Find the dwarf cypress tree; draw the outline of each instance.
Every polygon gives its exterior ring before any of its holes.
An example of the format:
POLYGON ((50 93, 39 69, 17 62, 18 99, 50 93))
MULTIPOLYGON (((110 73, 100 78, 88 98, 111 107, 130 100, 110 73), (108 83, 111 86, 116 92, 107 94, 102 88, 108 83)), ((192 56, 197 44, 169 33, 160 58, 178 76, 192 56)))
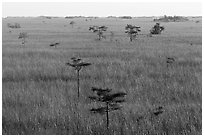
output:
POLYGON ((112 89, 104 88, 105 89, 100 88, 92 87, 92 91, 96 93, 95 94, 94 96, 89 96, 89 98, 93 101, 94 101, 98 102, 102 104, 102 107, 97 108, 93 108, 89 110, 93 113, 106 114, 106 123, 107 121, 106 126, 108 130, 109 128, 109 112, 117 110, 119 110, 123 107, 119 104, 126 101, 125 100, 124 98, 126 94, 127 96, 127 94, 122 92, 116 93, 111 93, 112 89))
POLYGON ((141 31, 139 26, 135 26, 128 24, 127 25, 125 28, 126 32, 124 33, 127 33, 129 38, 130 38, 131 43, 133 39, 135 39, 138 34, 138 32, 140 32, 141 31))
POLYGON ((98 36, 98 40, 101 40, 103 37, 105 40, 105 36, 103 34, 107 29, 109 27, 103 26, 93 26, 88 28, 90 29, 88 30, 92 31, 92 32, 97 34, 98 36))
POLYGON ((22 45, 25 45, 26 39, 27 37, 28 39, 28 34, 26 32, 22 32, 18 35, 20 36, 17 38, 22 40, 22 45))
POLYGON ((80 90, 79 92, 80 88, 79 90, 80 86, 80 70, 84 67, 91 65, 91 63, 82 62, 82 59, 73 57, 73 58, 70 59, 72 60, 71 63, 66 63, 66 65, 68 65, 74 68, 77 72, 77 87, 78 97, 79 99, 79 94, 80 90))
POLYGON ((159 25, 161 24, 160 23, 156 23, 154 26, 153 28, 152 26, 152 29, 150 31, 151 34, 161 34, 161 33, 164 29, 164 27, 159 25))

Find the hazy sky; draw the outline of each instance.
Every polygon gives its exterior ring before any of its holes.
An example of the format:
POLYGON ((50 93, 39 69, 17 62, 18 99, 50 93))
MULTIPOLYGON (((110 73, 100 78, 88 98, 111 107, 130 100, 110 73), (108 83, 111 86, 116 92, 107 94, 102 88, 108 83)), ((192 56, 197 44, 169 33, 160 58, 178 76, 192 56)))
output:
POLYGON ((70 16, 74 15, 79 16, 79 15, 84 16, 112 16, 110 15, 117 16, 129 15, 132 16, 154 16, 169 15, 174 16, 172 15, 191 16, 201 16, 202 14, 202 3, 183 3, 165 3, 160 3, 162 2, 156 3, 149 3, 151 2, 145 3, 126 3, 122 2, 118 3, 118 2, 113 3, 105 2, 107 3, 98 2, 94 3, 94 2, 77 3, 65 2, 38 2, 34 3, 28 2, 30 3, 22 2, 24 3, 16 2, 18 3, 13 2, 5 3, 6 2, 2 3, 2 13, 3 17, 10 16, 39 16, 43 15, 52 16, 70 16))

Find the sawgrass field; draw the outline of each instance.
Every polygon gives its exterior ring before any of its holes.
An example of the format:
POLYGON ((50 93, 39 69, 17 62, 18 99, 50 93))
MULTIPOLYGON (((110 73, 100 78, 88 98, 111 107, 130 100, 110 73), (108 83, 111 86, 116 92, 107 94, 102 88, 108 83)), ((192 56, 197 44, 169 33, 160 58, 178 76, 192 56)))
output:
POLYGON ((189 134, 193 135, 198 134, 202 134, 202 27, 201 18, 189 18, 189 21, 183 22, 163 22, 159 23, 166 28, 160 35, 147 36, 150 30, 155 24, 152 18, 135 18, 131 19, 109 18, 76 18, 72 19, 58 18, 53 18, 49 19, 42 17, 9 17, 2 19, 2 134, 43 134, 95 135, 114 134, 118 135, 169 134, 189 134), (88 96, 93 94, 91 90, 92 86, 104 88, 110 88, 115 92, 123 92, 127 93, 121 110, 110 112, 110 127, 108 131, 106 128, 106 119, 105 115, 93 114, 88 110, 99 105, 89 100, 88 96), (77 76, 75 70, 65 64, 73 57, 77 57, 92 64, 82 69, 80 73, 80 99, 77 98, 77 76), (141 27, 141 31, 135 40, 130 42, 125 31, 125 26, 128 24, 136 25, 141 27), (88 29, 93 25, 106 26, 109 28, 104 33, 107 39, 97 40, 97 35, 88 29), (27 32, 28 37, 24 46, 18 36, 20 32, 27 32), (154 108, 161 106, 165 109, 161 115, 153 115, 154 108), (21 28, 14 29, 7 27, 7 23, 16 23, 20 24, 21 28), (167 66, 166 59, 168 57, 174 58, 175 62, 167 66), (55 41, 61 43, 56 47, 48 46, 55 41), (72 21, 76 22, 73 26, 69 24, 72 21), (201 21, 196 23, 197 19, 201 21))

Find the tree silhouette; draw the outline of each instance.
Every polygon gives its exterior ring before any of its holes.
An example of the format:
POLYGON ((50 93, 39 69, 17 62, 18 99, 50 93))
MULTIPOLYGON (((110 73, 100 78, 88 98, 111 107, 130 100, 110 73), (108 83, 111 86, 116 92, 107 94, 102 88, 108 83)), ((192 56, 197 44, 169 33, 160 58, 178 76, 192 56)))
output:
POLYGON ((18 39, 22 39, 22 45, 25 45, 26 40, 25 40, 28 36, 29 35, 25 32, 21 32, 19 35, 18 39))
POLYGON ((138 34, 138 32, 140 32, 141 31, 139 26, 135 26, 128 24, 127 25, 125 28, 126 32, 124 33, 127 33, 129 37, 131 42, 132 42, 133 38, 134 40, 138 34))
POLYGON ((79 94, 80 90, 79 92, 80 88, 79 90, 80 84, 80 77, 79 73, 80 75, 80 71, 82 68, 83 67, 91 65, 91 63, 82 62, 82 59, 73 57, 72 59, 71 57, 72 62, 70 63, 66 63, 66 65, 68 65, 74 68, 77 72, 77 85, 78 97, 79 99, 79 94))
POLYGON ((69 23, 72 27, 73 29, 73 25, 76 24, 74 21, 72 21, 69 23))
POLYGON ((124 96, 128 94, 122 92, 116 93, 111 93, 112 89, 104 88, 105 89, 100 88, 92 87, 92 91, 96 93, 96 95, 94 96, 89 96, 89 98, 93 101, 94 101, 98 102, 103 103, 104 106, 97 108, 93 108, 89 110, 93 113, 106 114, 106 123, 107 121, 106 126, 108 130, 109 128, 109 112, 121 109, 123 107, 119 105, 120 103, 125 102, 124 96))
POLYGON ((93 32, 93 33, 97 33, 98 37, 98 40, 102 40, 100 39, 104 38, 106 37, 103 35, 103 31, 104 33, 106 31, 108 27, 104 26, 91 26, 93 27, 89 27, 89 30, 93 32))
POLYGON ((161 24, 160 23, 156 23, 152 29, 150 31, 151 34, 161 34, 161 33, 164 29, 164 27, 159 25, 161 24))

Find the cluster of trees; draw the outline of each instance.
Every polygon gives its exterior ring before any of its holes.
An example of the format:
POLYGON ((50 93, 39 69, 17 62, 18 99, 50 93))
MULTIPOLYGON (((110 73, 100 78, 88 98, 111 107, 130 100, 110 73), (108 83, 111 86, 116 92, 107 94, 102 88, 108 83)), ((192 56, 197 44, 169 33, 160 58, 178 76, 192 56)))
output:
POLYGON ((157 22, 159 21, 160 22, 179 22, 188 21, 188 18, 180 16, 169 16, 163 15, 165 16, 158 19, 156 19, 152 20, 157 22))
MULTIPOLYGON (((26 38, 28 38, 28 33, 26 32, 20 32, 18 36, 19 37, 17 38, 22 40, 21 44, 24 45, 25 45, 26 41, 26 38)), ((8 28, 13 28, 11 29, 17 28, 21 28, 20 24, 18 23, 10 24, 12 23, 7 23, 8 28)), ((8 31, 11 32, 11 31, 12 30, 8 31)))
POLYGON ((69 19, 80 18, 94 18, 95 19, 99 17, 89 16, 88 17, 82 16, 66 16, 65 19, 69 19))
MULTIPOLYGON (((134 39, 136 39, 136 36, 139 34, 137 33, 141 31, 139 26, 135 26, 133 25, 127 24, 126 28, 125 26, 126 32, 124 33, 127 33, 129 38, 130 38, 130 42, 131 41, 134 39)), ((164 32, 164 27, 159 25, 161 24, 160 23, 156 23, 152 28, 150 31, 150 35, 162 34, 161 33, 163 30, 164 32)))
POLYGON ((125 19, 132 19, 132 17, 130 16, 122 16, 118 18, 125 19))
MULTIPOLYGON (((136 37, 141 30, 139 26, 135 26, 130 24, 127 24, 125 28, 125 33, 127 33, 129 38, 131 42, 135 39, 136 39, 136 37)), ((92 31, 92 32, 97 34, 98 38, 98 40, 104 39, 107 37, 104 34, 105 31, 107 31, 108 27, 104 26, 92 26, 88 28, 90 29, 88 30, 92 31)), ((156 23, 152 28, 150 31, 150 35, 155 34, 161 34, 161 33, 164 29, 164 27, 159 25, 161 24, 160 23, 156 23)), ((29 35, 25 32, 21 32, 19 35, 18 39, 21 39, 22 41, 22 45, 25 45, 26 39, 28 36, 29 35)), ((13 24, 8 23, 7 26, 10 28, 20 28, 20 24, 16 23, 12 25, 13 24)), ((74 21, 72 21, 69 23, 72 27, 73 29, 73 25, 76 24, 74 21)), ((111 30, 111 41, 112 41, 114 34, 111 30)), ((55 45, 51 45, 49 46, 54 46, 59 45, 57 44, 55 45)))
POLYGON ((21 27, 19 23, 15 23, 13 24, 9 23, 6 25, 10 28, 21 28, 21 27))
MULTIPOLYGON (((124 32, 127 33, 129 38, 131 42, 136 39, 137 36, 141 30, 141 27, 129 24, 127 24, 125 28, 126 31, 124 32)), ((107 37, 104 36, 104 32, 108 30, 106 29, 109 27, 103 26, 92 26, 88 28, 90 29, 89 30, 97 34, 98 36, 98 40, 100 40, 107 37)), ((161 34, 162 31, 164 31, 164 26, 160 26, 160 23, 157 23, 151 28, 150 33, 151 37, 153 35, 161 34)), ((112 41, 114 34, 111 30, 110 34, 111 32, 111 41, 112 41)))
POLYGON ((41 18, 50 19, 54 18, 55 17, 47 16, 38 16, 41 18))
MULTIPOLYGON (((120 92, 112 92, 112 89, 107 88, 103 88, 93 87, 91 89, 93 93, 91 96, 88 96, 89 99, 95 103, 94 107, 89 109, 90 112, 94 114, 106 115, 106 127, 108 132, 109 130, 109 124, 110 122, 109 113, 113 111, 121 110, 122 108, 121 102, 122 103, 126 102, 125 97, 127 94, 128 93, 120 92), (96 104, 97 102, 97 106, 96 104)), ((66 63, 66 65, 71 66, 77 73, 77 87, 78 103, 80 100, 80 93, 79 88, 80 90, 79 81, 80 79, 79 74, 82 69, 83 68, 92 65, 91 63, 85 62, 80 58, 73 57, 72 59, 71 57, 71 62, 66 63)), ((163 113, 164 112, 164 108, 161 106, 159 106, 151 112, 153 114, 151 115, 157 116, 163 113)), ((167 58, 167 59, 172 61, 172 58, 167 58)), ((139 118, 141 119, 144 117, 142 116, 139 118)))
MULTIPOLYGON (((127 94, 123 92, 113 93, 112 94, 112 89, 106 88, 102 88, 92 87, 91 91, 92 90, 94 94, 88 98, 92 101, 97 102, 100 104, 98 108, 92 108, 91 107, 90 112, 95 113, 102 114, 100 115, 106 114, 106 119, 107 123, 106 125, 108 131, 109 127, 109 113, 113 111, 119 110, 122 108, 120 104, 126 101, 125 100, 124 98, 127 94)), ((71 57, 71 62, 66 63, 66 65, 70 66, 76 70, 77 74, 77 88, 78 100, 80 96, 80 71, 85 67, 92 65, 92 64, 87 62, 83 62, 80 58, 73 57, 72 59, 71 57)), ((130 38, 130 41, 133 41, 141 30, 141 27, 128 24, 127 24, 125 28, 125 33, 127 33, 129 38, 130 38)), ((88 28, 90 29, 89 30, 98 35, 98 39, 100 40, 104 38, 105 38, 104 33, 106 30, 107 32, 108 27, 104 26, 92 26, 88 28)), ((164 30, 164 26, 160 26, 160 23, 156 23, 150 31, 151 34, 162 34, 160 33, 164 30)), ((18 35, 20 36, 17 38, 22 40, 22 45, 25 45, 26 39, 27 37, 28 39, 28 33, 26 32, 22 32, 18 35)), ((174 58, 167 58, 167 64, 172 64, 175 60, 174 58)), ((163 111, 161 107, 153 114, 157 115, 161 114, 163 111)), ((8 23, 8 27, 15 26, 14 28, 19 28, 20 24, 16 23, 12 25, 8 23)), ((56 43, 50 44, 50 46, 55 46, 61 44, 58 42, 56 43)), ((70 25, 76 24, 75 23, 75 22, 71 20, 70 25)), ((111 32, 111 36, 115 36, 113 32, 111 32)))

